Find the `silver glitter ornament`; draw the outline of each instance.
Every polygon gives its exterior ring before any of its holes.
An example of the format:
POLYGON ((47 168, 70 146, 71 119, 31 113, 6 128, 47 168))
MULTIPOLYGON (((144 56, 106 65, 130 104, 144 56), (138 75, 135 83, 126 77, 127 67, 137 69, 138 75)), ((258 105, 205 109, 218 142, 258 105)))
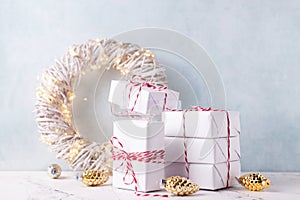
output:
POLYGON ((51 164, 48 168, 48 174, 51 178, 56 179, 60 177, 62 171, 61 167, 57 164, 51 164))

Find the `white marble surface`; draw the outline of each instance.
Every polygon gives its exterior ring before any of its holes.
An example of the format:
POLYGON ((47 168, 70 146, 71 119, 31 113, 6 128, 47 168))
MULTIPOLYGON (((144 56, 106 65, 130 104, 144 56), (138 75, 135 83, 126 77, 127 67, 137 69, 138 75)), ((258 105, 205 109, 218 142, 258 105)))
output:
MULTIPOLYGON (((73 200, 85 199, 89 200, 98 199, 141 199, 141 197, 134 196, 133 192, 113 188, 110 183, 96 187, 87 187, 75 178, 76 172, 63 172, 61 179, 50 179, 46 173, 47 172, 36 171, 26 172, 24 171, 14 172, 0 171, 0 199, 22 200, 21 199, 31 200, 35 199, 44 200, 52 199, 73 200)), ((213 191, 207 191, 201 190, 197 193, 188 197, 181 197, 171 196, 171 199, 180 199, 184 198, 189 199, 196 199, 207 200, 212 199, 216 200, 239 199, 253 200, 278 199, 300 199, 300 173, 262 173, 271 180, 271 187, 260 192, 251 192, 238 185, 227 190, 213 191)), ((146 199, 153 199, 149 197, 143 197, 146 199)), ((158 193, 165 193, 163 190, 158 193)), ((156 196, 152 198, 159 199, 156 196)))

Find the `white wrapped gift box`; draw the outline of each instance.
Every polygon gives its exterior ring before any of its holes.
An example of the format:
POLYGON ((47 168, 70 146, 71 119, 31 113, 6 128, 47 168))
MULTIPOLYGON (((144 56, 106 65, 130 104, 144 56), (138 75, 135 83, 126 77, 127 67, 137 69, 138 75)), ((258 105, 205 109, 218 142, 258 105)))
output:
POLYGON ((126 81, 122 81, 112 80, 109 95, 108 101, 113 104, 118 105, 122 109, 126 109, 131 110, 133 107, 133 111, 139 113, 147 115, 160 114, 163 110, 163 108, 176 109, 180 106, 178 100, 179 102, 179 93, 175 91, 169 89, 161 90, 151 88, 144 86, 142 88, 139 92, 140 86, 134 86, 130 82, 126 81), (167 96, 164 95, 167 94, 167 96), (129 97, 130 94, 130 99, 129 97))
MULTIPOLYGON (((187 150, 187 157, 189 163, 211 163, 209 164, 225 162, 228 160, 228 138, 186 138, 187 150)), ((166 156, 165 160, 168 162, 184 162, 184 138, 174 137, 165 137, 165 142, 166 156)), ((240 160, 240 147, 239 136, 234 137, 230 137, 230 161, 240 160)))
MULTIPOLYGON (((199 185, 200 189, 215 190, 219 189, 226 188, 227 182, 228 162, 212 164, 189 164, 189 178, 193 181, 199 185)), ((165 163, 165 174, 166 178, 172 176, 177 176, 177 175, 181 176, 186 177, 185 163, 165 163)), ((231 161, 230 166, 229 186, 234 186, 232 185, 238 184, 236 178, 240 177, 240 161, 231 161)))
POLYGON ((129 96, 130 86, 128 82, 129 81, 124 81, 112 80, 111 83, 109 92, 108 101, 113 104, 117 105, 122 109, 127 109, 128 107, 129 99, 128 94, 129 96))
MULTIPOLYGON (((228 135, 227 126, 227 122, 226 113, 222 111, 186 111, 188 112, 180 111, 167 111, 162 113, 162 119, 165 124, 165 136, 183 137, 183 123, 185 123, 185 131, 186 137, 207 138, 214 138, 227 137, 228 135), (185 116, 185 120, 183 120, 183 113, 185 116)), ((240 127, 239 112, 233 111, 228 111, 229 115, 230 123, 230 136, 236 136, 240 134, 240 127)))
MULTIPOLYGON (((146 120, 120 120, 113 123, 113 136, 118 138, 118 139, 123 145, 124 150, 129 153, 132 152, 140 152, 158 150, 164 149, 164 145, 163 122, 150 122, 146 120)), ((137 161, 132 161, 133 168, 136 175, 138 186, 138 191, 146 192, 151 191, 160 190, 160 183, 164 176, 164 163, 149 163, 137 161)), ((135 184, 128 185, 123 182, 123 178, 126 170, 125 166, 118 168, 123 161, 124 160, 113 160, 113 169, 118 169, 113 171, 113 186, 118 188, 134 190, 135 184)), ((129 176, 125 179, 128 181, 133 178, 129 176)))

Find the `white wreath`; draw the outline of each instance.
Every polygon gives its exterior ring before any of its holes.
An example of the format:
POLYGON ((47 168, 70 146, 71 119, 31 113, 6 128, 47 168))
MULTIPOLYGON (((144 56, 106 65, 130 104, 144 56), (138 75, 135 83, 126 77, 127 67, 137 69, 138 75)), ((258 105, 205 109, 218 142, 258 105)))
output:
POLYGON ((87 169, 102 170, 111 172, 112 163, 111 152, 112 148, 109 142, 101 144, 84 139, 72 125, 72 101, 75 96, 74 91, 76 83, 80 76, 88 70, 95 70, 104 69, 102 70, 117 69, 128 79, 133 78, 135 82, 143 82, 145 79, 157 85, 166 85, 165 68, 159 65, 151 51, 143 49, 136 45, 128 43, 120 43, 113 40, 97 40, 91 40, 83 44, 70 47, 67 53, 59 60, 55 60, 55 63, 42 74, 40 85, 37 88, 37 98, 35 110, 38 129, 41 135, 41 141, 49 145, 50 149, 58 153, 57 158, 67 160, 71 168, 87 170, 87 169))

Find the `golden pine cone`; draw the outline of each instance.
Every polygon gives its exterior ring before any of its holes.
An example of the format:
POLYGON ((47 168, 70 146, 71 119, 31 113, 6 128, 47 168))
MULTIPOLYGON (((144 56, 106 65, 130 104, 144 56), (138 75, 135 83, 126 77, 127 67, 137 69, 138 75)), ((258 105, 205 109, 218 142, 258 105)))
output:
POLYGON ((82 182, 88 186, 98 186, 103 184, 108 181, 109 177, 108 173, 102 172, 104 171, 94 170, 87 170, 82 173, 82 182))
POLYGON ((270 187, 270 180, 264 177, 262 174, 258 173, 251 173, 253 174, 248 174, 241 176, 238 180, 240 184, 251 191, 259 191, 264 189, 270 187))
POLYGON ((164 188, 169 192, 179 196, 189 195, 198 191, 199 190, 199 186, 197 184, 186 178, 178 176, 171 176, 173 177, 166 178, 164 181, 164 188))

